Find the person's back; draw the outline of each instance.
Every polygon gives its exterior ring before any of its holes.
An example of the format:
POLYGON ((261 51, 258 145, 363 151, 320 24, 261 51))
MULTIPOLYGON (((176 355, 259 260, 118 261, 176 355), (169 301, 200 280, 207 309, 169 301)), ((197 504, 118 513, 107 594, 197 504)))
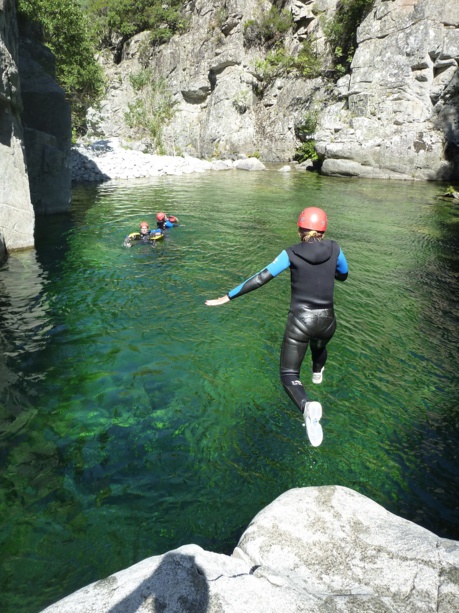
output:
POLYGON ((334 281, 337 263, 340 252, 340 247, 335 241, 323 239, 314 239, 306 242, 301 242, 291 247, 286 250, 290 261, 291 283, 291 302, 290 309, 294 309, 305 306, 312 309, 325 308, 333 308, 334 281))

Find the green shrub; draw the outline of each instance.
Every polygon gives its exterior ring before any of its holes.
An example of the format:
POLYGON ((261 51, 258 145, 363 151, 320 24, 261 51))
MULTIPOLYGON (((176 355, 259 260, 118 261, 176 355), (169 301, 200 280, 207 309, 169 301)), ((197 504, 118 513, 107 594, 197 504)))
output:
POLYGON ((44 44, 49 47, 56 57, 56 80, 64 90, 71 105, 73 127, 77 134, 85 133, 85 118, 87 108, 97 100, 102 93, 104 85, 102 72, 94 56, 94 48, 90 35, 89 23, 86 15, 74 0, 17 0, 17 8, 20 27, 22 23, 37 21, 42 27, 44 44))
POLYGON ((260 13, 257 19, 250 20, 244 23, 243 31, 244 41, 246 46, 263 45, 271 47, 278 43, 282 40, 285 34, 293 25, 293 19, 290 11, 284 9, 280 10, 273 6, 268 10, 264 9, 260 9, 260 13))
POLYGON ((174 115, 175 103, 171 93, 168 89, 166 79, 154 79, 153 69, 148 68, 137 73, 130 75, 130 82, 136 94, 135 100, 127 105, 129 110, 125 114, 125 120, 128 126, 133 129, 138 137, 142 138, 147 137, 159 153, 163 153, 162 132, 163 128, 174 115))
POLYGON ((293 159, 301 163, 309 159, 313 161, 318 161, 319 157, 316 151, 315 144, 315 140, 310 140, 303 143, 297 148, 293 159))
POLYGON ((334 17, 324 21, 323 27, 326 38, 332 53, 333 65, 336 72, 336 76, 339 77, 348 72, 356 49, 356 33, 358 27, 371 10, 375 0, 339 0, 334 17))
POLYGON ((318 119, 319 114, 317 110, 313 110, 307 112, 304 117, 302 122, 296 126, 295 131, 299 139, 304 141, 307 140, 310 135, 315 133, 317 127, 318 119))
POLYGON ((266 86, 279 76, 292 75, 296 75, 308 78, 313 78, 319 76, 321 68, 321 60, 313 49, 313 43, 308 40, 304 40, 297 56, 290 55, 283 46, 278 45, 271 51, 266 56, 265 60, 256 60, 255 64, 255 68, 262 78, 266 86))
POLYGON ((86 0, 94 27, 94 33, 101 46, 112 47, 114 39, 120 38, 126 40, 143 31, 151 30, 151 42, 155 45, 167 42, 173 35, 186 29, 187 23, 181 16, 181 9, 186 3, 182 0, 126 0, 86 0))

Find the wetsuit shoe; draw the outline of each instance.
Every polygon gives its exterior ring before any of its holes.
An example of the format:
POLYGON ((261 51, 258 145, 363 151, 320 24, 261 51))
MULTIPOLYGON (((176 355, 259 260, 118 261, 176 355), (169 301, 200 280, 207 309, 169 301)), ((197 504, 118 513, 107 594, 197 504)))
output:
POLYGON ((312 446, 319 447, 323 440, 323 433, 320 421, 322 414, 322 408, 320 403, 316 401, 306 402, 304 409, 304 418, 308 437, 312 446))
POLYGON ((312 377, 312 383, 317 384, 322 384, 323 374, 324 367, 323 367, 320 372, 314 373, 316 372, 313 372, 312 377))

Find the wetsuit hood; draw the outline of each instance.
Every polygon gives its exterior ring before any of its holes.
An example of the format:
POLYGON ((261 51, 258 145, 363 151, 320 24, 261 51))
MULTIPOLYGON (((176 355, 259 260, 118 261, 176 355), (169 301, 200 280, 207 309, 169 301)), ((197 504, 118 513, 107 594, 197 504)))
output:
POLYGON ((309 263, 314 265, 323 263, 329 260, 333 252, 333 245, 331 240, 319 240, 321 241, 302 242, 291 247, 292 252, 299 257, 309 263))

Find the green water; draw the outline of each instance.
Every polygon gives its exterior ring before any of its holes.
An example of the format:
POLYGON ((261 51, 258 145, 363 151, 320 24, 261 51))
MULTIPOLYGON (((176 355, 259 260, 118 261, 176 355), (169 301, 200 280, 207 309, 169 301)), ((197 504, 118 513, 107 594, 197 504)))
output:
POLYGON ((37 220, 36 250, 14 255, 0 270, 0 340, 4 354, 0 366, 0 527, 2 612, 34 613, 79 588, 143 559, 191 542, 212 551, 230 553, 254 515, 288 488, 337 484, 353 488, 393 511, 445 537, 459 539, 459 412, 457 398, 459 267, 459 204, 437 199, 445 185, 329 179, 312 174, 250 173, 238 171, 74 188, 71 214, 37 220), (218 297, 273 260, 281 250, 297 241, 296 222, 299 211, 310 204, 325 208, 329 216, 329 237, 338 240, 350 264, 349 280, 335 288, 337 323, 322 386, 311 386, 309 356, 302 373, 311 397, 323 403, 324 444, 314 449, 307 442, 301 416, 285 394, 278 378, 278 356, 289 303, 289 271, 258 291, 218 308, 205 307, 204 299, 218 297), (177 215, 183 225, 170 231, 162 243, 122 248, 123 239, 143 218, 152 222, 158 209, 177 215))

